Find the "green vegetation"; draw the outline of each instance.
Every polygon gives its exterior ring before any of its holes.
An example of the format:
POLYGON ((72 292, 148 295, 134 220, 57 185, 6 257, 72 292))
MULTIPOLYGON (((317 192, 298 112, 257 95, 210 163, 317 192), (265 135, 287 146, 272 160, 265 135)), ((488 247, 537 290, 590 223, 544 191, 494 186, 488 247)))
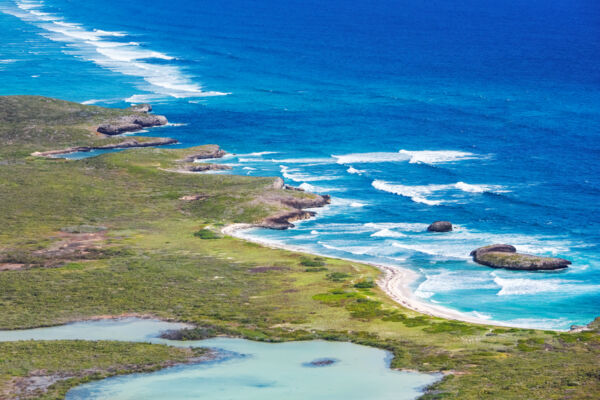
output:
POLYGON ((203 239, 218 239, 222 237, 216 233, 215 232, 204 228, 199 230, 194 233, 194 236, 203 239))
POLYGON ((204 349, 179 348, 141 343, 128 343, 105 341, 94 342, 82 341, 23 341, 0 343, 0 398, 5 399, 17 398, 61 399, 71 387, 93 380, 102 379, 110 376, 140 372, 150 372, 177 363, 182 363, 194 360, 206 354, 204 349), (37 388, 27 380, 32 377, 48 383, 37 388), (49 386, 47 390, 43 390, 45 386, 49 386))
MULTIPOLYGON (((180 338, 191 339, 221 333, 268 341, 321 339, 350 341, 389 350, 394 355, 392 367, 450 373, 423 398, 432 399, 580 399, 593 398, 600 390, 600 335, 595 331, 576 333, 562 333, 480 326, 421 315, 392 301, 374 284, 380 272, 372 266, 266 248, 221 235, 216 227, 234 223, 255 223, 285 207, 267 200, 272 195, 307 196, 311 194, 273 188, 273 179, 204 174, 182 174, 168 171, 176 161, 207 148, 179 149, 150 148, 126 150, 79 161, 30 157, 30 152, 106 140, 91 133, 90 126, 119 111, 30 97, 0 98, 0 140, 7 145, 0 147, 0 265, 11 264, 11 270, 0 270, 0 330, 59 324, 91 316, 137 313, 195 323, 198 328, 182 332, 180 338), (196 201, 183 201, 181 197, 202 194, 196 201)), ((152 345, 61 341, 0 344, 0 391, 11 391, 11 379, 27 377, 39 369, 68 374, 97 367, 105 372, 62 381, 46 395, 55 398, 83 379, 95 379, 114 370, 129 372, 123 365, 143 365, 152 368, 189 357, 178 350, 152 345)))

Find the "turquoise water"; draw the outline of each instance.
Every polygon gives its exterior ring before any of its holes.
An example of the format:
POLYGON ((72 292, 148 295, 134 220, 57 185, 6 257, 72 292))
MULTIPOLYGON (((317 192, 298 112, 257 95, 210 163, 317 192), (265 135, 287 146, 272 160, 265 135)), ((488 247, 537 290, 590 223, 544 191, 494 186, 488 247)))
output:
POLYGON ((208 0, 201 3, 184 0, 147 0, 142 7, 138 1, 1 0, 0 94, 42 94, 90 104, 127 107, 131 102, 152 101, 155 111, 182 125, 148 131, 146 135, 175 137, 182 147, 213 142, 238 155, 225 160, 240 174, 284 177, 286 182, 335 197, 331 206, 319 211, 319 217, 286 232, 258 231, 250 233, 261 238, 325 254, 412 268, 420 277, 413 289, 421 300, 511 325, 561 329, 588 322, 600 314, 600 14, 597 1, 481 0, 423 2, 419 0, 343 1, 208 0), (504 241, 527 253, 567 258, 574 263, 567 270, 541 273, 495 270, 472 263, 468 255, 474 247, 504 241), (428 223, 442 218, 458 225, 454 233, 441 235, 424 232, 428 223))
POLYGON ((211 347, 220 350, 224 356, 215 361, 198 364, 177 366, 152 373, 120 376, 90 383, 70 390, 66 396, 66 400, 87 399, 123 400, 128 399, 279 399, 353 399, 394 400, 413 399, 419 396, 423 388, 439 379, 439 375, 389 370, 390 354, 378 349, 346 343, 317 341, 282 343, 261 343, 241 339, 219 338, 197 341, 178 342, 156 338, 161 331, 182 328, 184 324, 128 318, 126 319, 82 322, 56 327, 17 331, 0 331, 0 341, 73 339, 141 341, 179 346, 211 347), (331 365, 316 367, 309 364, 314 361, 324 359, 335 361, 331 365))

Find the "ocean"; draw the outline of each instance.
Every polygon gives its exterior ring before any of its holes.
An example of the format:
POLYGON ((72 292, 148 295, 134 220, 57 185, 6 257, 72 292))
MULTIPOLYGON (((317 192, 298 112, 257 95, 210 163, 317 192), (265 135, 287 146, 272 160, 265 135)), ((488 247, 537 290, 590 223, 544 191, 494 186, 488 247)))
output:
POLYGON ((144 135, 174 137, 185 147, 214 142, 233 154, 222 161, 234 167, 234 173, 256 176, 282 176, 289 184, 333 196, 332 204, 318 211, 318 216, 286 231, 253 230, 248 234, 270 242, 296 246, 318 253, 409 268, 420 275, 413 285, 415 296, 425 301, 491 321, 536 328, 563 329, 588 322, 600 315, 600 119, 600 5, 594 0, 520 1, 339 1, 148 0, 144 1, 0 0, 0 94, 35 94, 118 108, 140 102, 152 102, 155 112, 166 115, 173 124, 148 131, 144 135), (528 272, 491 269, 471 262, 469 251, 491 243, 509 243, 526 253, 562 257, 573 261, 569 269, 553 272, 528 272), (441 235, 425 232, 428 223, 444 219, 455 223, 455 231, 441 235))

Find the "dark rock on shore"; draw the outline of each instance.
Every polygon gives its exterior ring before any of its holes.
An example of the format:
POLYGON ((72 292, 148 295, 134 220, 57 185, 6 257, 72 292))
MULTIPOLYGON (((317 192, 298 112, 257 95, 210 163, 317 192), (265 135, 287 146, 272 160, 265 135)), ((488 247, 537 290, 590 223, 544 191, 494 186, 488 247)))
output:
POLYGON ((296 211, 285 212, 281 213, 265 218, 259 226, 265 228, 279 230, 283 230, 294 227, 293 221, 295 221, 308 219, 313 217, 317 214, 313 211, 295 210, 296 211))
POLYGON ((290 207, 298 209, 313 208, 322 207, 330 203, 331 199, 329 195, 315 195, 315 198, 303 198, 289 197, 281 198, 280 202, 290 207))
POLYGON ((527 270, 531 271, 542 270, 553 270, 565 268, 572 263, 562 258, 544 257, 517 253, 513 246, 504 244, 497 244, 486 246, 475 250, 470 253, 474 261, 480 264, 494 268, 500 268, 516 270, 527 270))
POLYGON ((137 131, 147 127, 150 127, 166 125, 168 122, 166 117, 159 115, 142 114, 138 115, 133 115, 121 117, 121 118, 110 123, 98 125, 97 132, 107 135, 118 135, 123 133, 137 131))
POLYGON ((436 221, 429 225, 427 229, 427 230, 431 232, 447 232, 452 231, 453 227, 452 228, 452 223, 448 221, 436 221))
POLYGON ((281 212, 266 218, 258 225, 261 227, 272 229, 282 230, 294 227, 293 221, 308 219, 314 216, 316 213, 312 211, 307 211, 303 209, 322 207, 330 203, 330 196, 326 195, 315 195, 311 198, 305 197, 301 198, 283 194, 268 199, 269 202, 276 203, 292 208, 294 210, 281 212))
POLYGON ((103 150, 120 149, 140 147, 152 147, 177 143, 177 140, 169 138, 157 138, 157 139, 144 142, 140 142, 135 139, 128 139, 122 142, 99 146, 81 146, 58 150, 54 150, 42 152, 35 152, 31 154, 32 156, 49 157, 77 152, 88 152, 94 150, 103 150))
POLYGON ((200 163, 196 163, 198 164, 191 165, 187 165, 182 168, 186 171, 193 172, 217 171, 215 170, 229 170, 233 169, 231 167, 227 165, 218 164, 200 163))
POLYGON ((193 162, 197 160, 214 159, 223 158, 227 153, 218 146, 212 145, 205 150, 199 153, 194 154, 187 157, 181 161, 188 162, 193 162))

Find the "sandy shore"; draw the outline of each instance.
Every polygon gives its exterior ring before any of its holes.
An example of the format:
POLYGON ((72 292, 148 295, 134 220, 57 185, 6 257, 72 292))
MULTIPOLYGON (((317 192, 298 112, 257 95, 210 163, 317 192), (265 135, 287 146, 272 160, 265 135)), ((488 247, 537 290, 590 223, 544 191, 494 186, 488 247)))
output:
MULTIPOLYGON (((410 286, 418 277, 417 273, 409 269, 396 266, 391 266, 339 257, 332 257, 344 259, 348 261, 371 265, 379 269, 383 272, 383 276, 377 282, 381 289, 391 298, 403 306, 423 314, 429 315, 446 319, 455 320, 477 324, 503 326, 509 326, 511 325, 498 321, 488 320, 457 311, 444 307, 424 302, 417 298, 413 293, 410 286)), ((255 225, 247 224, 233 224, 225 227, 221 230, 223 234, 259 244, 267 247, 307 253, 307 250, 301 247, 270 242, 252 237, 243 234, 244 230, 256 227, 255 225)), ((319 254, 315 253, 315 255, 331 257, 325 254, 319 254)))

